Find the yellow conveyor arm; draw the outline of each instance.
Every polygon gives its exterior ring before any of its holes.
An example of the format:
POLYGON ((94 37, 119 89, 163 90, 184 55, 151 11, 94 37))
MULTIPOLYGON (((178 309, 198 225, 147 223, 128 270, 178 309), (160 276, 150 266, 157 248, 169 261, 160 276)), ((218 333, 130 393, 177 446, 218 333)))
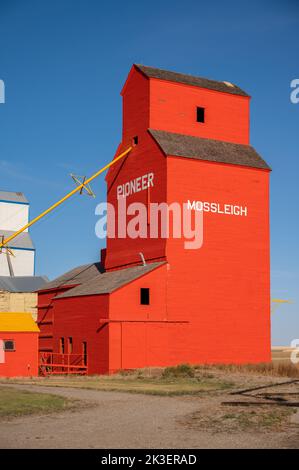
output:
POLYGON ((96 178, 102 173, 118 161, 129 153, 132 149, 132 147, 129 147, 112 161, 102 168, 89 178, 85 180, 82 184, 77 187, 62 198, 59 201, 52 205, 38 216, 32 220, 8 238, 0 242, 0 250, 11 241, 41 219, 51 212, 76 193, 80 191, 84 186, 88 184, 96 178))

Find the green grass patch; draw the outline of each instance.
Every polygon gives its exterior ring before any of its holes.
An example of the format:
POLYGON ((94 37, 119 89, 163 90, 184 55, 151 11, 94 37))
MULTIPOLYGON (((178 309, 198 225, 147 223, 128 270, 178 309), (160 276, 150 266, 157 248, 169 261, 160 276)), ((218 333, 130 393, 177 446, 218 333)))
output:
POLYGON ((41 414, 62 411, 69 409, 75 406, 75 401, 64 398, 56 395, 24 391, 6 387, 0 387, 0 419, 4 417, 11 417, 34 414, 41 414))
POLYGON ((194 378, 195 376, 195 371, 193 367, 188 364, 180 364, 180 365, 172 367, 167 367, 163 370, 162 375, 162 379, 166 379, 189 378, 194 378))
MULTIPOLYGON (((177 368, 168 368, 154 376, 148 376, 146 372, 139 371, 117 374, 110 376, 97 376, 73 377, 64 376, 22 380, 16 379, 15 383, 32 384, 57 387, 66 387, 88 389, 103 391, 114 391, 155 395, 177 396, 180 395, 199 395, 208 392, 230 389, 236 385, 232 382, 224 379, 220 379, 210 374, 195 375, 194 368, 185 365, 177 368)), ((7 383, 12 383, 10 379, 7 383)))

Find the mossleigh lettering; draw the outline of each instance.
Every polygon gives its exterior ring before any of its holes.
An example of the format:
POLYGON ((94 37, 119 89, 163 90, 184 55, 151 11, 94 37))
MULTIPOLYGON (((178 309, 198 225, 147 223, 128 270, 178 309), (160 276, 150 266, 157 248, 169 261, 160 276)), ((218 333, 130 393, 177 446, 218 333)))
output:
POLYGON ((200 201, 192 201, 188 200, 187 205, 188 210, 194 210, 202 212, 208 212, 227 215, 242 216, 248 216, 248 211, 247 206, 234 205, 230 204, 222 204, 214 202, 200 201))

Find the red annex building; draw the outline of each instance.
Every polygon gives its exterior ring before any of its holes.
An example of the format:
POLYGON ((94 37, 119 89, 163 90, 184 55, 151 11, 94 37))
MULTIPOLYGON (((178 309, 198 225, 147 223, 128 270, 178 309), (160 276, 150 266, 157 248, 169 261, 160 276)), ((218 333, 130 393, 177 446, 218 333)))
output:
POLYGON ((38 375, 38 336, 39 330, 30 313, 0 312, 0 377, 25 377, 38 375))
MULTIPOLYGON (((123 135, 115 157, 131 145, 133 150, 110 169, 107 175, 107 201, 117 209, 118 198, 125 195, 126 205, 140 201, 149 209, 151 203, 184 204, 189 200, 193 210, 201 210, 203 214, 203 243, 199 249, 186 249, 183 238, 144 237, 135 238, 107 237, 107 250, 102 250, 101 262, 76 268, 44 286, 39 293, 38 323, 40 330, 39 351, 83 354, 88 360, 88 373, 111 373, 118 370, 151 366, 165 366, 183 363, 249 363, 270 361, 270 271, 269 248, 269 167, 249 144, 249 111, 250 97, 238 87, 228 82, 219 82, 134 64, 123 87, 123 135)), ((151 228, 148 220, 147 236, 151 228)), ((128 222, 133 215, 127 215, 128 222)))

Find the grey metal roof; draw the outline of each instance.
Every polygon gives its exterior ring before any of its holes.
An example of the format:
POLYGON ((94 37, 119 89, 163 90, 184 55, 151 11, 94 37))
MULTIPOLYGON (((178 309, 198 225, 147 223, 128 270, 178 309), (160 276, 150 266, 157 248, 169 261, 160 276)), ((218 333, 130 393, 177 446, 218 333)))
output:
POLYGON ((263 169, 271 169, 267 164, 255 150, 252 146, 221 141, 197 137, 181 134, 149 129, 149 132, 166 155, 177 156, 215 162, 234 164, 263 169))
POLYGON ((71 285, 77 285, 82 283, 88 281, 96 276, 100 273, 104 271, 100 263, 94 263, 90 264, 82 265, 71 270, 58 277, 53 280, 48 282, 43 286, 41 290, 53 289, 54 288, 71 285))
POLYGON ((107 294, 150 272, 162 265, 166 262, 157 262, 145 265, 137 266, 103 273, 96 276, 92 279, 79 286, 73 288, 62 294, 55 297, 57 299, 72 297, 103 294, 107 294))
POLYGON ((164 70, 157 68, 146 66, 139 64, 134 64, 136 68, 149 78, 153 78, 186 84, 209 89, 217 91, 222 92, 244 96, 249 96, 246 92, 237 86, 229 82, 211 80, 206 78, 164 70))
POLYGON ((0 200, 4 201, 13 202, 25 203, 28 204, 28 201, 24 194, 21 192, 15 192, 0 190, 0 200))
POLYGON ((45 284, 49 279, 45 276, 15 276, 17 277, 0 276, 0 291, 25 293, 28 292, 34 292, 41 288, 43 284, 45 284))
MULTIPOLYGON (((7 245, 11 248, 31 249, 35 249, 30 235, 28 232, 24 232, 20 234, 7 245)), ((1 230, 1 226, 0 229, 0 237, 4 236, 5 240, 16 232, 12 232, 14 231, 1 230)))

